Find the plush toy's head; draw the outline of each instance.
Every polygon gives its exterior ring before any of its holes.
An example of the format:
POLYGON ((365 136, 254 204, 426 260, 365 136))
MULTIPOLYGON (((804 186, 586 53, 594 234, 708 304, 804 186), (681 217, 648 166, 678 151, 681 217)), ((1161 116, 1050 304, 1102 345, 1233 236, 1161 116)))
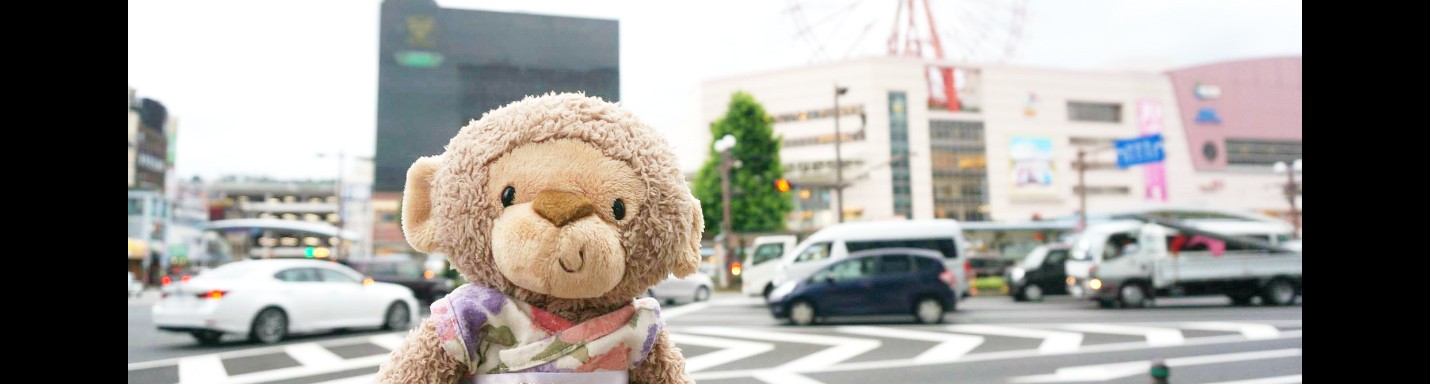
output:
POLYGON ((566 311, 610 306, 628 302, 672 273, 681 277, 695 272, 700 262, 699 241, 704 226, 699 202, 693 198, 668 144, 654 131, 618 105, 577 94, 552 94, 524 99, 490 112, 460 130, 440 155, 417 159, 408 172, 402 207, 403 232, 411 246, 422 252, 444 253, 468 282, 493 287, 526 302, 566 311))

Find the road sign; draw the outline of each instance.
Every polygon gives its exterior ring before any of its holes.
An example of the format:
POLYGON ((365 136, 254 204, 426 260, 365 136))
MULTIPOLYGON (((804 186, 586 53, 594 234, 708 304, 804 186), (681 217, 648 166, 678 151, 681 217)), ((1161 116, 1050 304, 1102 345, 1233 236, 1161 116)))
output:
POLYGON ((1164 160, 1164 152, 1163 147, 1164 143, 1160 134, 1156 134, 1125 140, 1117 140, 1115 143, 1117 154, 1117 166, 1123 168, 1141 164, 1160 162, 1164 160))

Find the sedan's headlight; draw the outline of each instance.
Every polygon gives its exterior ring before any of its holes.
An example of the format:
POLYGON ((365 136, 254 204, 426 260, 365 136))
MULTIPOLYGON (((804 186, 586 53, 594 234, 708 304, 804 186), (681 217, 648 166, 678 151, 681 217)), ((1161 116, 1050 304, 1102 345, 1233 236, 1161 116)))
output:
POLYGON ((797 282, 791 281, 792 282, 787 282, 778 286, 770 293, 769 298, 770 301, 777 301, 781 299, 785 296, 791 293, 797 286, 797 282))
POLYGON ((1015 267, 1010 270, 1011 280, 1015 282, 1020 281, 1024 278, 1025 272, 1022 268, 1015 267))

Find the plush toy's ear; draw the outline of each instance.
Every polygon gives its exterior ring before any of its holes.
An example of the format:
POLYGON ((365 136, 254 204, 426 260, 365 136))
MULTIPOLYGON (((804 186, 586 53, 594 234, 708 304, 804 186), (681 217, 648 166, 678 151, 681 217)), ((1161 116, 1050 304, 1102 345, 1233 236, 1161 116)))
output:
POLYGON ((419 158, 408 171, 404 191, 402 205, 402 229, 407 241, 415 250, 425 253, 433 252, 435 245, 435 227, 431 224, 430 215, 432 207, 432 185, 434 175, 441 163, 441 157, 437 156, 419 158))
POLYGON ((688 216, 688 230, 685 236, 685 243, 680 246, 674 257, 672 269, 672 273, 679 279, 697 272, 702 259, 700 252, 700 246, 701 236, 704 231, 704 223, 702 210, 699 202, 695 200, 690 209, 693 213, 688 216))

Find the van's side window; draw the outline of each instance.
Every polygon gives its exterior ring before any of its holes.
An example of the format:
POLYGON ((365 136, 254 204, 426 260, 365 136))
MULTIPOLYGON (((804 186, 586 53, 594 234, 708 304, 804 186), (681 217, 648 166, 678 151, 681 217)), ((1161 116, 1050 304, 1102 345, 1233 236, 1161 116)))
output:
POLYGON ((949 238, 935 238, 933 239, 910 239, 888 240, 862 241, 851 241, 846 243, 846 247, 850 253, 871 249, 886 248, 910 248, 925 249, 939 252, 943 254, 945 258, 958 258, 957 248, 953 239, 949 238))
POLYGON ((1136 244, 1136 238, 1131 232, 1114 234, 1109 237, 1103 248, 1103 261, 1107 261, 1116 259, 1124 255, 1128 245, 1136 244))
POLYGON ((825 259, 830 256, 830 243, 826 242, 813 244, 806 248, 799 254, 796 257, 795 262, 817 261, 825 259))

